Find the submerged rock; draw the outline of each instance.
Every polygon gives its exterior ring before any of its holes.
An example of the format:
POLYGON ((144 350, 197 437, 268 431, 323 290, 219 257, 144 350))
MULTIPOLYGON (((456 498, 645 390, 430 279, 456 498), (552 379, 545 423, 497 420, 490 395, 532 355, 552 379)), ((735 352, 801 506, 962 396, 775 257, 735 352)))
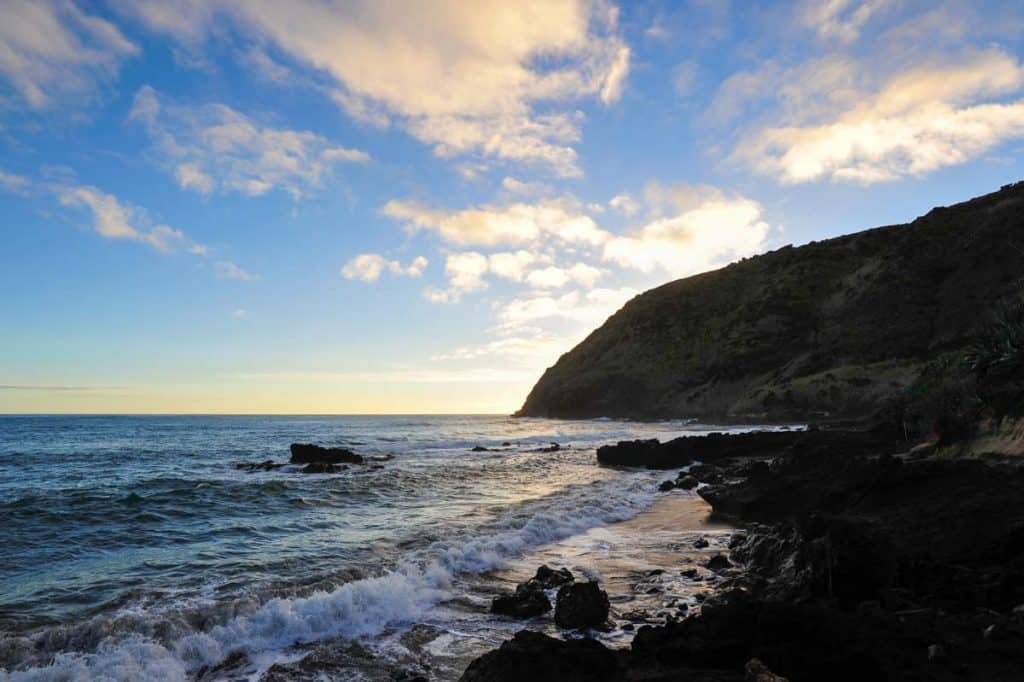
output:
POLYGON ((284 463, 278 463, 271 460, 267 460, 262 462, 240 462, 235 464, 235 468, 250 473, 260 471, 271 471, 279 469, 284 466, 284 463))
POLYGON ((674 482, 669 480, 662 482, 658 487, 659 492, 667 492, 673 490, 676 486, 674 482))
POLYGON ((604 624, 608 617, 610 604, 607 593, 599 587, 598 582, 576 582, 562 586, 557 593, 554 620, 559 627, 568 629, 597 628, 604 624))
POLYGON ((290 447, 291 456, 290 463, 295 464, 323 463, 340 464, 360 464, 364 463, 363 457, 345 448, 335 447, 328 448, 313 444, 292 443, 290 447))

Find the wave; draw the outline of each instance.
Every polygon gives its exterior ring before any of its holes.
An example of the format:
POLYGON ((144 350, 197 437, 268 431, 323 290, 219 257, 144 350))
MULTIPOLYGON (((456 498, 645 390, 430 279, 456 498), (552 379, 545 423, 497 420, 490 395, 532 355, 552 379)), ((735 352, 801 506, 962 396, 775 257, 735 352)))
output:
POLYGON ((262 652, 283 650, 295 644, 342 636, 350 638, 372 636, 422 620, 436 605, 453 597, 453 581, 461 574, 483 573, 502 567, 506 562, 536 547, 581 533, 589 528, 631 518, 652 504, 657 474, 638 472, 589 484, 572 485, 556 494, 527 502, 502 514, 498 519, 455 538, 435 542, 411 555, 385 574, 348 582, 330 591, 316 592, 306 597, 274 598, 251 611, 202 631, 193 631, 166 642, 147 637, 105 638, 93 652, 58 652, 48 665, 0 673, 3 682, 67 680, 184 680, 205 666, 215 665, 237 651, 251 656, 262 652))

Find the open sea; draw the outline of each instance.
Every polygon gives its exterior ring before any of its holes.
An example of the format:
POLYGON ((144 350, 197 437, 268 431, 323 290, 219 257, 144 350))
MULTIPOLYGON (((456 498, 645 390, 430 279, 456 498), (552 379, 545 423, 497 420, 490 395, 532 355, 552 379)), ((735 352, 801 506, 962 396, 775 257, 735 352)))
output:
MULTIPOLYGON (((700 504, 694 492, 656 493, 658 483, 676 473, 611 469, 596 465, 595 447, 622 439, 679 436, 713 429, 686 422, 563 421, 484 416, 0 416, 0 680, 400 679, 403 671, 439 680, 456 679, 470 659, 496 645, 524 625, 486 612, 492 596, 530 575, 542 560, 606 582, 617 614, 625 613, 652 591, 638 565, 679 567, 693 538, 706 534, 714 550, 727 544, 728 530, 674 521, 636 531, 656 502, 672 495, 678 504, 700 504), (302 474, 297 466, 251 473, 236 468, 237 462, 288 461, 292 441, 345 446, 370 459, 337 474, 302 474), (330 661, 318 672, 309 668, 313 659, 330 661), (558 452, 538 452, 553 441, 563 446, 558 452)), ((658 604, 693 598, 693 587, 659 578, 658 604)), ((624 631, 602 634, 612 645, 629 639, 624 631)))

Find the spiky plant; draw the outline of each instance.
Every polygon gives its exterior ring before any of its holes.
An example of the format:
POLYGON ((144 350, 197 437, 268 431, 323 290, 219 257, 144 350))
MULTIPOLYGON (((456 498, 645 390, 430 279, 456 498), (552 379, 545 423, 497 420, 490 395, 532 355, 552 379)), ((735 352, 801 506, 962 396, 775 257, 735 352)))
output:
POLYGON ((964 358, 967 367, 980 378, 988 376, 1007 376, 1019 373, 1024 369, 1024 302, 1017 301, 999 308, 991 325, 978 335, 966 351, 964 358))

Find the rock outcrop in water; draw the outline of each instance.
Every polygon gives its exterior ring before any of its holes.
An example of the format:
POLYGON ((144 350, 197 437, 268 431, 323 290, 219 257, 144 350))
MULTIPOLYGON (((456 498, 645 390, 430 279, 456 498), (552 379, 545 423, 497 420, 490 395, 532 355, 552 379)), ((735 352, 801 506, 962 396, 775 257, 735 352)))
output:
POLYGON ((944 353, 959 352, 998 302, 1020 294, 1024 269, 1024 182, 986 196, 933 211, 909 224, 879 228, 798 247, 787 247, 709 272, 670 283, 637 296, 543 374, 518 415, 567 418, 615 417, 794 420, 866 416, 917 380, 928 363, 944 353))
POLYGON ((364 458, 345 448, 335 447, 324 447, 313 444, 292 443, 290 447, 291 456, 290 463, 295 464, 311 464, 315 463, 336 464, 364 464, 364 458))

